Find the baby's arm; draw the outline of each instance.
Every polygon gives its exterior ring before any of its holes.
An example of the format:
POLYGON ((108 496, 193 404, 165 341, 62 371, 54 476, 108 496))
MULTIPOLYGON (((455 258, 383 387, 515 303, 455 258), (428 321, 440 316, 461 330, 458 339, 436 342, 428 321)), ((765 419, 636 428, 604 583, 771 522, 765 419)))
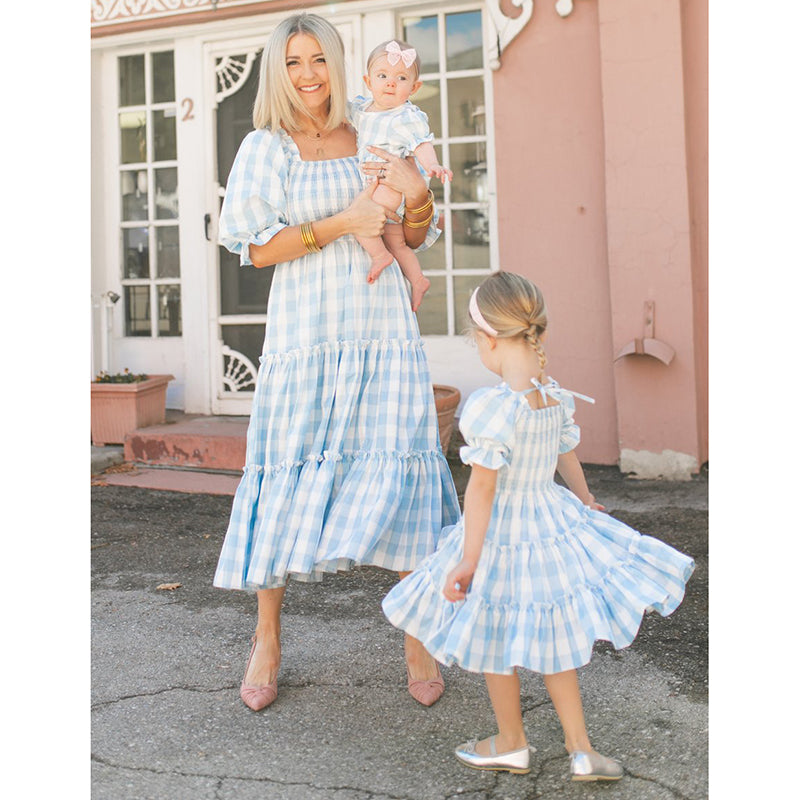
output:
POLYGON ((442 166, 438 161, 434 147, 431 142, 423 142, 414 151, 415 156, 430 175, 439 178, 443 183, 446 180, 452 180, 453 175, 452 171, 442 166))
POLYGON ((557 471, 569 488, 578 498, 583 503, 593 509, 602 511, 606 509, 597 502, 589 490, 582 467, 574 449, 558 456, 557 471))
POLYGON ((472 463, 470 476, 464 498, 464 543, 462 559, 450 572, 445 580, 444 596, 453 603, 464 599, 477 567, 491 516, 497 478, 497 471, 472 463))

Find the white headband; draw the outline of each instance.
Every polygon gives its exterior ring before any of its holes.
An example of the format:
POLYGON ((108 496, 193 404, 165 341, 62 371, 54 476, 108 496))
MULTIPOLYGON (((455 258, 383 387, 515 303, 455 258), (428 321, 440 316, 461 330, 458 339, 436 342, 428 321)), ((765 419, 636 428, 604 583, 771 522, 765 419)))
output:
POLYGON ((485 332, 493 336, 497 337, 498 333, 493 327, 489 325, 481 313, 477 303, 477 296, 478 288, 476 288, 472 294, 469 301, 469 313, 474 322, 485 332))

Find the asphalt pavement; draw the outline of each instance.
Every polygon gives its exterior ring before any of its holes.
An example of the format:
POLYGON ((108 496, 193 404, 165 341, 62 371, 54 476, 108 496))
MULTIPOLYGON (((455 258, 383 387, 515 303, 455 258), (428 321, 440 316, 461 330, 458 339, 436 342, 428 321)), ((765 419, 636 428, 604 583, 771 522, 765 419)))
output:
MULTIPOLYGON (((396 577, 373 567, 328 577, 320 584, 289 583, 283 608, 283 650, 277 702, 255 714, 237 696, 256 616, 253 594, 215 589, 211 583, 231 504, 230 496, 188 494, 97 484, 92 487, 91 704, 92 796, 95 800, 519 800, 533 798, 594 800, 697 800, 708 797, 708 477, 705 473, 688 482, 636 481, 609 467, 586 467, 590 488, 611 513, 639 530, 658 537, 694 557, 698 564, 681 607, 669 618, 649 614, 634 645, 618 653, 605 643, 597 643, 591 663, 579 671, 589 732, 596 750, 622 760, 626 775, 617 783, 571 783, 558 721, 539 675, 521 672, 524 716, 529 742, 536 748, 528 776, 473 771, 460 765, 451 753, 460 742, 496 732, 483 678, 454 668, 443 668, 445 696, 430 709, 418 705, 407 693, 401 633, 385 621, 379 604, 396 577)), ((451 459, 456 484, 463 491, 465 471, 451 459)))

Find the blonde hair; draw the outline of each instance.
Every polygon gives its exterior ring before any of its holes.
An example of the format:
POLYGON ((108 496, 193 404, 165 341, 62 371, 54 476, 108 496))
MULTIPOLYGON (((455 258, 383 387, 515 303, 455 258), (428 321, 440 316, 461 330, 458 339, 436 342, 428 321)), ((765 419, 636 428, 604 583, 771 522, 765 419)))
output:
MULTIPOLYGON (((540 339, 547 327, 547 311, 543 295, 537 286, 522 276, 511 272, 499 271, 486 278, 479 286, 475 299, 482 316, 489 325, 497 331, 497 338, 523 338, 536 350, 542 372, 547 361, 540 339)), ((483 330, 470 316, 469 324, 472 331, 483 330)))
POLYGON ((284 19, 275 29, 263 50, 260 65, 258 90, 253 110, 253 124, 256 129, 268 128, 275 131, 282 125, 289 131, 299 131, 301 118, 309 116, 299 93, 293 85, 286 64, 287 45, 295 34, 305 34, 315 39, 319 44, 328 68, 330 91, 329 117, 324 130, 334 130, 345 120, 347 100, 345 77, 345 59, 343 42, 335 27, 325 19, 315 14, 299 13, 284 19))
MULTIPOLYGON (((387 45, 394 41, 400 46, 401 50, 411 49, 412 46, 406 42, 398 39, 391 39, 383 42, 373 49, 367 59, 366 68, 367 74, 375 60, 381 56, 386 54, 386 49, 387 45)), ((414 80, 418 79, 421 71, 421 60, 418 53, 412 65, 415 72, 414 80)))

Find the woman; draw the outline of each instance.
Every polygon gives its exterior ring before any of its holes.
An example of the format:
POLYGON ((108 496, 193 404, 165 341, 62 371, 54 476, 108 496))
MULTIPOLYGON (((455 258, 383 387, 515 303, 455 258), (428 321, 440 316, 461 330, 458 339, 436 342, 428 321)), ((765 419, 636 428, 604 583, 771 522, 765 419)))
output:
MULTIPOLYGON (((344 47, 334 27, 317 15, 297 14, 280 23, 263 52, 253 131, 244 139, 231 170, 220 220, 220 241, 246 264, 276 266, 267 308, 266 333, 248 433, 246 463, 214 580, 215 587, 256 590, 258 605, 256 630, 240 693, 247 706, 257 711, 275 701, 280 660, 280 610, 287 578, 318 582, 324 574, 364 563, 398 571, 402 578, 433 550, 442 527, 458 519, 457 496, 439 442, 431 382, 408 292, 396 262, 373 284, 368 284, 369 258, 354 237, 381 235, 388 213, 371 199, 376 183, 363 190, 356 154, 356 134, 345 118, 344 47)), ((433 243, 437 235, 426 183, 412 162, 385 155, 370 168, 374 177, 407 197, 403 225, 410 247, 433 243)), ((415 638, 405 637, 409 690, 419 702, 430 706, 444 691, 438 666, 415 638)))

